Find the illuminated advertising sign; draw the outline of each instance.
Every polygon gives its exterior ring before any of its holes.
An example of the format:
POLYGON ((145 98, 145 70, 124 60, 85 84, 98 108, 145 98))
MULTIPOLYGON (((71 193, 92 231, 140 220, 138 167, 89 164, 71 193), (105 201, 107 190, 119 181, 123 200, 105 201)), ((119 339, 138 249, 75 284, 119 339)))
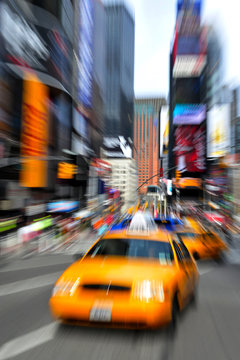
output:
POLYGON ((93 63, 93 32, 94 28, 93 21, 94 10, 93 5, 93 0, 79 0, 79 10, 80 14, 79 29, 79 47, 78 54, 79 58, 78 71, 78 98, 81 104, 87 108, 91 108, 92 104, 92 85, 93 63))
POLYGON ((197 178, 180 178, 178 182, 178 187, 183 188, 181 189, 192 188, 202 188, 202 180, 197 178))
POLYGON ((205 120, 206 116, 206 105, 198 104, 177 104, 174 109, 173 114, 173 124, 176 125, 196 125, 201 123, 205 120))
POLYGON ((123 136, 118 136, 120 137, 105 137, 104 140, 104 152, 106 157, 113 158, 131 158, 132 156, 132 151, 131 147, 129 143, 123 136))
POLYGON ((177 169, 179 171, 182 173, 189 172, 193 173, 196 172, 204 172, 206 168, 205 161, 205 141, 206 143, 205 128, 200 125, 193 125, 195 126, 188 125, 178 126, 175 131, 175 145, 174 150, 177 169))
POLYGON ((176 78, 183 77, 181 78, 188 77, 196 77, 200 76, 206 64, 206 56, 204 55, 177 55, 175 61, 173 69, 173 77, 176 78))
POLYGON ((169 137, 169 106, 162 106, 161 109, 160 126, 161 124, 160 131, 160 157, 167 153, 168 149, 169 137))
POLYGON ((21 146, 21 155, 23 162, 20 175, 20 182, 22 186, 29 187, 43 187, 47 186, 47 161, 43 159, 47 157, 48 143, 48 88, 40 82, 36 76, 31 74, 26 74, 24 82, 22 114, 21 146))
POLYGON ((173 77, 178 78, 182 77, 183 78, 192 77, 196 77, 200 76, 206 64, 206 56, 204 55, 177 55, 174 65, 173 70, 173 77))
POLYGON ((60 162, 58 165, 58 179, 73 179, 75 174, 77 174, 77 165, 76 165, 69 163, 64 162, 60 162))
POLYGON ((225 104, 221 105, 215 105, 207 114, 207 157, 220 157, 225 155, 230 152, 230 123, 231 111, 230 104, 225 104))
POLYGON ((77 201, 55 201, 57 202, 52 202, 47 204, 47 212, 52 212, 50 213, 59 212, 71 212, 77 210, 79 207, 79 202, 77 201))

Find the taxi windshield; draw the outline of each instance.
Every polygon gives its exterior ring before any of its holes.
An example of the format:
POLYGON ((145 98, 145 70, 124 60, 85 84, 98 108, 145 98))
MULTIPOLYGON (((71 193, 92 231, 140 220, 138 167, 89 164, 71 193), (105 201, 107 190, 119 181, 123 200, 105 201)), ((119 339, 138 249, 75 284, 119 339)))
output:
POLYGON ((195 233, 188 232, 184 232, 182 233, 177 233, 178 238, 181 240, 185 239, 186 240, 190 240, 195 241, 197 238, 195 233))
POLYGON ((173 254, 172 249, 169 243, 165 242, 134 239, 102 239, 94 245, 94 247, 86 254, 92 258, 99 256, 118 256, 130 258, 139 258, 152 259, 159 260, 160 264, 163 265, 171 264, 174 258, 173 254))

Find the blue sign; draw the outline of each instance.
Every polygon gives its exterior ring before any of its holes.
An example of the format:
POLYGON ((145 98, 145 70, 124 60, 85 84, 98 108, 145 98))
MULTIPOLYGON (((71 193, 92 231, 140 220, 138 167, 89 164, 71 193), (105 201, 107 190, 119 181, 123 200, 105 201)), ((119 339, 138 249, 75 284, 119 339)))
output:
POLYGON ((78 54, 79 60, 78 83, 78 99, 80 103, 87 108, 92 108, 92 87, 93 65, 93 29, 94 31, 93 24, 94 9, 93 6, 93 0, 79 0, 80 21, 79 22, 79 45, 78 54))
POLYGON ((173 114, 173 124, 176 125, 193 125, 193 124, 197 125, 204 121, 206 117, 206 105, 200 104, 177 104, 174 109, 173 114))
POLYGON ((178 0, 177 5, 177 16, 181 10, 185 11, 186 10, 192 10, 192 13, 200 17, 201 16, 202 4, 202 0, 178 0))
POLYGON ((67 212, 71 212, 78 209, 79 207, 79 202, 77 201, 55 201, 57 202, 52 202, 47 204, 47 212, 55 213, 56 212, 61 212, 65 213, 67 212))

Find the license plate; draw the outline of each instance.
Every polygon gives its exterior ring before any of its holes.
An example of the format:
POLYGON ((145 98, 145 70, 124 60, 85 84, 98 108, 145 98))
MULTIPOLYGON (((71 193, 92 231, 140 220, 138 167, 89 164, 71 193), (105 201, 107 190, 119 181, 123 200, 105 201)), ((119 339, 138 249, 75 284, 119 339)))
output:
POLYGON ((111 306, 108 304, 101 304, 101 305, 97 303, 98 304, 94 304, 90 311, 89 320, 94 322, 111 322, 112 312, 112 306, 111 306))

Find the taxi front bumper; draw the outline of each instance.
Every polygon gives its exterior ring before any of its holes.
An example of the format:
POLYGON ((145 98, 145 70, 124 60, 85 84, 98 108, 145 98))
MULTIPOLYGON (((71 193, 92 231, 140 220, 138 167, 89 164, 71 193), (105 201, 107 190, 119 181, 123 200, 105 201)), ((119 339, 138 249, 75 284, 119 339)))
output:
POLYGON ((54 317, 63 320, 70 321, 74 320, 91 325, 96 325, 103 324, 109 326, 129 327, 138 328, 138 327, 145 328, 154 328, 166 325, 171 322, 171 302, 167 301, 162 303, 154 301, 148 302, 133 300, 127 300, 95 299, 94 301, 82 298, 78 299, 69 296, 52 296, 49 302, 51 312, 54 317), (106 322, 104 321, 90 321, 90 315, 91 311, 95 306, 96 302, 111 309, 111 319, 106 322))

